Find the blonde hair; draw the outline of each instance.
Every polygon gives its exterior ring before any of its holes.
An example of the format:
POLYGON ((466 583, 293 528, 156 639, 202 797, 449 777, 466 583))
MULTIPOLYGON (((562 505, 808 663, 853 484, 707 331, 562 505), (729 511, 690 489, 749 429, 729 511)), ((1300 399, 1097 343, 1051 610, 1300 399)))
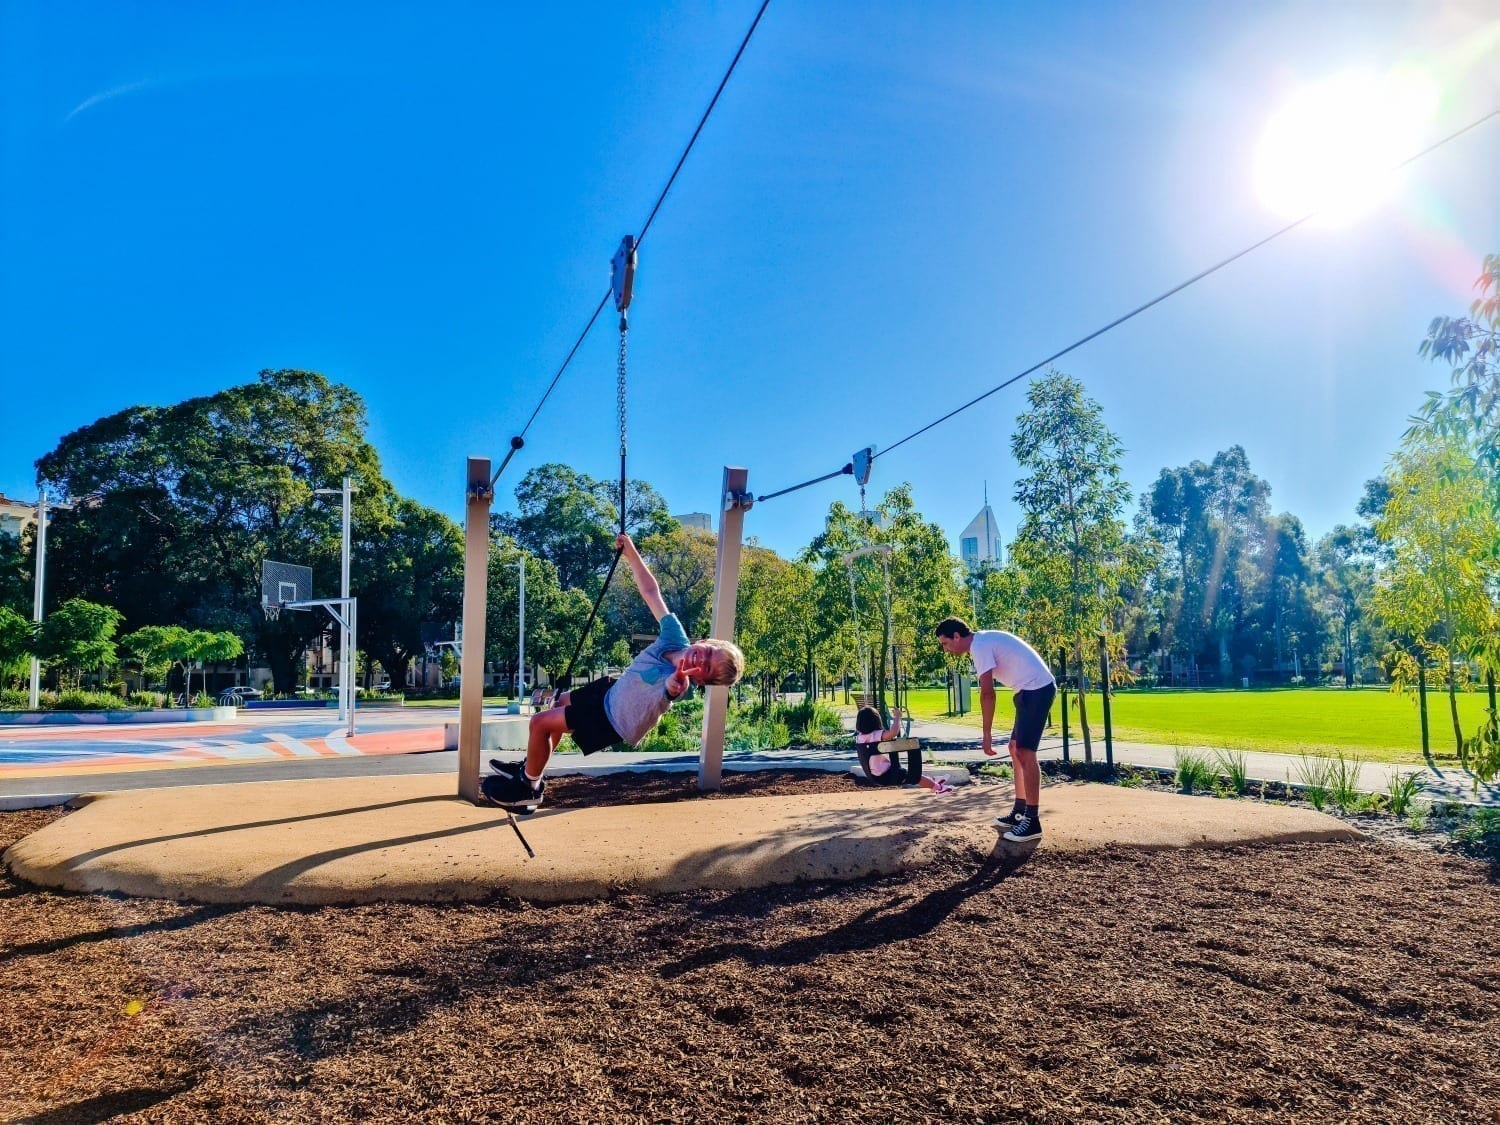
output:
POLYGON ((737 683, 743 674, 745 661, 741 649, 732 642, 713 638, 706 638, 698 643, 716 650, 712 663, 712 674, 704 679, 705 684, 730 686, 737 683))

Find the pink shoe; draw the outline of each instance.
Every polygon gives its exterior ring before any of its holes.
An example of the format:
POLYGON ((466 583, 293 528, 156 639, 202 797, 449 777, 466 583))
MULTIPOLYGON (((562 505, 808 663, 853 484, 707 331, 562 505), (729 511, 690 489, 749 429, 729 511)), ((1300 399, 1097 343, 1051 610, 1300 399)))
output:
POLYGON ((946 778, 935 778, 933 789, 934 795, 943 795, 950 794, 956 790, 946 778))

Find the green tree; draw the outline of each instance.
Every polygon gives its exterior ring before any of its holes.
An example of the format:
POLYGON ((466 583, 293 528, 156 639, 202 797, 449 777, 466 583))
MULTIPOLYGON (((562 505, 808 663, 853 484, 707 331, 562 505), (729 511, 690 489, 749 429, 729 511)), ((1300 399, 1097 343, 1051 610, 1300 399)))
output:
MULTIPOLYGON (((523 550, 552 562, 563 589, 581 588, 593 599, 615 554, 614 541, 619 529, 618 482, 598 480, 559 463, 547 463, 529 471, 515 490, 517 514, 495 514, 491 525, 497 533, 513 539, 523 550)), ((667 512, 665 501, 644 481, 630 481, 627 485, 627 528, 637 543, 678 526, 667 512)))
MULTIPOLYGON (((1445 394, 1432 393, 1408 439, 1422 436, 1461 441, 1474 451, 1491 511, 1500 514, 1500 255, 1486 255, 1475 287, 1479 294, 1470 307, 1468 318, 1435 317, 1419 350, 1426 357, 1453 364, 1451 389, 1445 394)), ((1482 727, 1460 750, 1475 773, 1490 779, 1500 772, 1500 713, 1492 706, 1482 727)), ((1492 630, 1484 642, 1474 646, 1471 653, 1491 682, 1500 675, 1500 630, 1492 630)), ((1491 563, 1500 562, 1500 541, 1491 544, 1491 563)))
POLYGON ((1399 648, 1393 652, 1390 666, 1396 686, 1407 690, 1416 681, 1416 659, 1435 663, 1437 676, 1447 687, 1456 753, 1464 755, 1464 741, 1455 694, 1467 674, 1469 657, 1486 646, 1496 631, 1494 551, 1500 530, 1472 451, 1457 438, 1419 430, 1394 457, 1390 497, 1376 530, 1391 548, 1391 558, 1374 596, 1375 607, 1395 634, 1410 640, 1412 649, 1399 648))
POLYGON ((382 667, 396 687, 405 683, 410 661, 423 652, 422 627, 425 623, 448 623, 461 615, 463 572, 463 531, 443 514, 412 501, 392 496, 390 517, 377 536, 361 536, 351 568, 357 580, 351 590, 358 599, 358 642, 382 667))
MULTIPOLYGON (((1023 475, 1016 483, 1015 498, 1024 516, 1011 556, 1026 580, 1030 640, 1045 653, 1066 646, 1080 669, 1097 663, 1097 639, 1102 631, 1118 645, 1115 615, 1123 606, 1121 587, 1137 580, 1146 567, 1127 537, 1123 514, 1131 496, 1118 462, 1123 447, 1104 423, 1099 405, 1087 397, 1081 382, 1053 369, 1028 388, 1029 409, 1018 418, 1011 450, 1023 475)), ((1079 678, 1078 711, 1087 757, 1092 757, 1085 679, 1079 678)))
POLYGON ((204 665, 230 662, 242 656, 245 650, 243 643, 237 635, 229 631, 206 632, 200 632, 197 648, 197 659, 204 665))
MULTIPOLYGON (((32 608, 33 570, 31 563, 32 549, 18 536, 0 532, 0 606, 8 607, 18 613, 29 614, 32 608)), ((28 530, 27 538, 35 539, 28 530)))
POLYGON ((164 680, 173 663, 174 635, 183 632, 180 627, 151 625, 140 628, 121 638, 120 645, 139 670, 144 681, 148 684, 164 680))
POLYGON ((49 614, 37 630, 34 652, 43 663, 56 670, 67 683, 76 684, 82 672, 114 663, 116 659, 116 645, 113 638, 123 616, 113 607, 71 598, 49 614))
POLYGON ((14 683, 24 675, 34 649, 36 629, 33 622, 8 606, 0 604, 0 684, 14 683))
POLYGON ((39 477, 48 486, 80 502, 56 515, 49 547, 49 587, 57 597, 108 597, 131 626, 178 624, 209 630, 229 629, 248 639, 271 667, 278 691, 290 691, 307 645, 327 627, 321 614, 283 614, 278 622, 267 622, 259 610, 259 563, 268 558, 311 565, 318 597, 336 593, 340 566, 340 514, 336 505, 315 502, 313 488, 335 485, 345 474, 357 478, 353 527, 368 542, 389 525, 389 486, 382 477, 377 456, 365 437, 365 408, 359 394, 314 372, 262 371, 257 381, 166 407, 138 406, 116 413, 69 434, 37 464, 39 477))
POLYGON ((1491 504, 1500 509, 1500 254, 1486 255, 1475 288, 1480 295, 1471 303, 1469 317, 1453 318, 1441 316, 1434 319, 1418 351, 1422 356, 1452 364, 1452 388, 1446 393, 1430 392, 1415 430, 1426 430, 1435 435, 1457 437, 1470 443, 1487 478, 1491 504))
MULTIPOLYGON (((492 542, 489 555, 486 626, 486 660, 497 670, 514 670, 519 652, 519 564, 524 560, 526 579, 526 654, 528 667, 543 669, 555 677, 561 674, 574 650, 593 603, 583 591, 561 589, 556 568, 550 562, 523 551, 511 540, 501 535, 492 542)), ((590 656, 600 651, 597 647, 590 650, 590 656)))
POLYGON ((1360 522, 1337 526, 1320 540, 1316 549, 1318 577, 1323 608, 1331 625, 1346 687, 1355 684, 1359 667, 1373 665, 1385 646, 1385 628, 1372 606, 1377 570, 1389 553, 1374 527, 1389 498, 1389 482, 1382 477, 1366 482, 1364 495, 1358 507, 1360 522))
POLYGON ((1269 486, 1251 471, 1245 450, 1237 445, 1216 454, 1211 464, 1195 461, 1186 467, 1163 471, 1144 501, 1148 516, 1137 524, 1141 547, 1154 540, 1163 546, 1153 573, 1142 580, 1155 592, 1162 616, 1157 630, 1162 647, 1200 666, 1217 665, 1220 681, 1231 682, 1235 665, 1254 668, 1258 640, 1255 622, 1261 599, 1268 593, 1258 556, 1274 533, 1269 529, 1269 486))
POLYGON ((960 576, 961 564, 953 556, 942 528, 925 520, 915 506, 910 485, 904 482, 885 493, 868 519, 837 501, 830 507, 823 530, 803 553, 803 561, 817 568, 811 593, 818 623, 816 648, 831 657, 830 667, 859 671, 861 651, 871 667, 871 688, 883 713, 889 712, 886 690, 891 681, 891 645, 900 645, 909 674, 924 675, 941 669, 944 657, 930 630, 944 616, 964 611, 969 602, 960 576), (873 547, 878 549, 849 559, 851 552, 873 547))
POLYGON ((745 546, 737 594, 735 638, 746 656, 746 680, 760 682, 763 702, 792 674, 801 672, 810 691, 819 633, 810 605, 815 577, 813 568, 805 562, 785 560, 769 549, 751 544, 745 546))

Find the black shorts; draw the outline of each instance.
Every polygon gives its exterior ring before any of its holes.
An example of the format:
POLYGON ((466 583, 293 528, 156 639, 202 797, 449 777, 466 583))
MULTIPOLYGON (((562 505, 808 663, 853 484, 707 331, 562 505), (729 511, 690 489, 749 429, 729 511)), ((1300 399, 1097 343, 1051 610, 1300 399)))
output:
POLYGON ((615 682, 614 677, 604 676, 569 692, 569 699, 564 709, 564 719, 572 739, 585 755, 606 749, 623 740, 608 718, 604 704, 604 697, 615 682))
POLYGON ((1048 721, 1051 706, 1056 696, 1056 684, 1052 683, 1040 688, 1019 691, 1014 694, 1015 716, 1011 737, 1019 749, 1035 752, 1039 747, 1042 733, 1048 721))
POLYGON ((907 769, 898 764, 898 754, 887 754, 892 760, 890 768, 882 775, 876 777, 870 767, 871 759, 882 753, 876 747, 880 744, 863 744, 856 747, 862 772, 870 782, 879 786, 898 786, 909 783, 916 784, 921 778, 921 755, 920 750, 907 751, 907 769))

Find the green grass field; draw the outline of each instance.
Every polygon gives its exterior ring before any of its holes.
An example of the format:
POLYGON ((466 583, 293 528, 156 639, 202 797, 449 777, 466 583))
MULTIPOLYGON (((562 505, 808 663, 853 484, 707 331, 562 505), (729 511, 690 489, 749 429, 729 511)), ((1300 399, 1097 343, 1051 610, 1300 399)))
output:
MULTIPOLYGON (((1204 690, 1190 691, 1165 690, 1117 692, 1112 699, 1112 725, 1116 739, 1172 745, 1195 745, 1292 753, 1356 752, 1373 761, 1410 762, 1421 760, 1420 720, 1415 697, 1377 689, 1302 688, 1235 691, 1204 690)), ((1456 754, 1447 696, 1430 692, 1427 697, 1430 744, 1435 758, 1456 759, 1456 754)), ((975 710, 960 718, 947 715, 947 693, 939 688, 910 692, 912 716, 979 726, 977 692, 972 697, 975 710)), ((1473 734, 1489 703, 1483 691, 1458 694, 1459 714, 1465 735, 1473 734)), ((1096 737, 1102 737, 1103 724, 1098 695, 1090 693, 1090 727, 1096 737)), ((1009 692, 999 693, 996 725, 1008 724, 1012 713, 1009 692)), ((1077 738, 1076 711, 1070 699, 1070 727, 1077 738)), ((1054 706, 1054 724, 1060 719, 1054 706)))

